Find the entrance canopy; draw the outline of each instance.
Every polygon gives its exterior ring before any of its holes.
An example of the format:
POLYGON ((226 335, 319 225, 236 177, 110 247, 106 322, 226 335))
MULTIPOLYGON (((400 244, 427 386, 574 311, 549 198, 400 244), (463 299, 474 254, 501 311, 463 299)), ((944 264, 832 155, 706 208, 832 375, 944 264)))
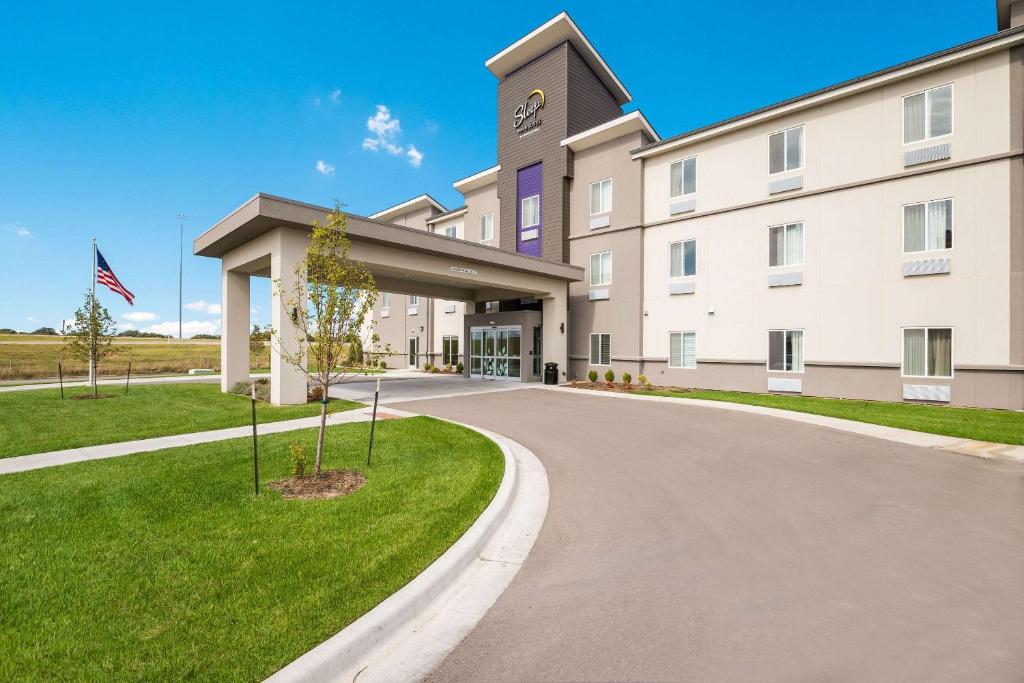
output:
MULTIPOLYGON (((480 302, 531 297, 542 301, 544 324, 544 359, 567 366, 566 324, 569 283, 583 280, 583 268, 560 263, 552 263, 451 237, 347 214, 347 232, 351 244, 350 259, 362 263, 375 277, 380 291, 470 302, 480 302)), ((253 276, 280 279, 289 286, 296 266, 304 257, 313 221, 325 222, 330 209, 259 193, 194 240, 194 254, 222 259, 222 388, 227 389, 248 378, 249 278, 253 276)), ((304 403, 306 390, 303 374, 285 365, 276 348, 271 350, 272 401, 276 403, 304 403)), ((284 340, 288 337, 289 316, 276 292, 272 304, 272 325, 284 340)))

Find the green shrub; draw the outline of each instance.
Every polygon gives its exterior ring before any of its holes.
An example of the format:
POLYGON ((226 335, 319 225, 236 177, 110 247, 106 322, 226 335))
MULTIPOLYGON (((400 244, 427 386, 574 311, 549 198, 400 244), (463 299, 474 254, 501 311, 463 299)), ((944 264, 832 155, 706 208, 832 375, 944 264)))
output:
POLYGON ((637 378, 640 384, 645 390, 650 390, 653 388, 649 380, 646 375, 641 375, 637 378))
POLYGON ((592 369, 588 373, 588 380, 593 383, 598 381, 598 375, 597 371, 592 369))
MULTIPOLYGON (((260 378, 255 381, 256 389, 256 400, 264 402, 270 402, 270 378, 260 378)), ((252 387, 254 383, 250 381, 242 381, 237 383, 230 389, 230 393, 242 395, 247 397, 251 396, 252 387)))
POLYGON ((444 372, 449 373, 451 373, 453 369, 451 364, 446 364, 444 368, 444 372))
POLYGON ((622 376, 622 380, 625 385, 628 386, 631 384, 632 378, 631 374, 628 372, 624 372, 622 376))
POLYGON ((430 363, 424 363, 423 370, 426 372, 430 372, 432 367, 430 363))
POLYGON ((460 374, 464 373, 464 366, 462 362, 458 362, 456 366, 456 372, 460 374))
POLYGON ((441 372, 440 368, 435 365, 431 367, 430 371, 432 374, 436 374, 441 372))
POLYGON ((387 364, 385 360, 381 359, 379 362, 379 366, 382 370, 387 368, 387 364))
POLYGON ((289 446, 289 450, 293 465, 293 473, 296 478, 300 478, 304 476, 307 462, 305 447, 301 443, 292 442, 289 446))
POLYGON ((613 370, 609 368, 604 375, 605 381, 609 383, 613 383, 615 379, 615 374, 613 370))

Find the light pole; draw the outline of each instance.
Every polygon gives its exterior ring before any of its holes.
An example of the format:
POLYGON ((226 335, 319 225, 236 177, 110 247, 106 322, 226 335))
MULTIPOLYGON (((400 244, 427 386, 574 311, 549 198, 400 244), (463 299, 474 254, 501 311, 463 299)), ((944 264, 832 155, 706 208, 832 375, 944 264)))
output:
POLYGON ((183 225, 184 221, 187 216, 183 213, 178 213, 177 217, 179 221, 179 341, 183 339, 182 330, 182 314, 183 310, 182 299, 183 258, 183 225))

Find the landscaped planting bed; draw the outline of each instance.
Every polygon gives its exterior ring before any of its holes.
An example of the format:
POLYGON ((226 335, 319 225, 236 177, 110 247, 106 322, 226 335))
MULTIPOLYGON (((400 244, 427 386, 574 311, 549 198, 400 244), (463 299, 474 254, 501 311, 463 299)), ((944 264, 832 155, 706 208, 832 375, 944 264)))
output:
POLYGON ((366 478, 360 489, 332 499, 286 500, 267 483, 290 476, 289 443, 299 442, 310 455, 315 451, 316 429, 260 437, 263 492, 253 495, 253 465, 249 439, 226 441, 0 476, 0 680, 176 680, 259 681, 325 640, 411 580, 460 537, 493 498, 505 464, 499 447, 474 431, 426 417, 378 422, 372 467, 365 466, 369 424, 332 426, 327 433, 324 468, 359 470, 366 478))
MULTIPOLYGON (((246 425, 251 422, 251 404, 247 397, 221 393, 219 385, 210 383, 132 385, 126 395, 121 385, 101 385, 98 391, 109 398, 98 400, 78 399, 92 393, 90 388, 80 387, 65 390, 66 400, 61 400, 59 390, 39 389, 0 393, 0 458, 28 454, 246 425)), ((262 423, 317 415, 320 411, 320 403, 292 406, 276 406, 258 402, 257 419, 262 423)), ((330 413, 361 407, 360 403, 332 399, 328 406, 330 413)))

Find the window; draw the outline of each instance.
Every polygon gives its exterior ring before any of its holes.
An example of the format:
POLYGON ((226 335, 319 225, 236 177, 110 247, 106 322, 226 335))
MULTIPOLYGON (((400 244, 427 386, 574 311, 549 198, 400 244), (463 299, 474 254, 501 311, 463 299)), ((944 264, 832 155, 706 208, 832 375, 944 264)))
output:
POLYGON ((903 226, 904 236, 904 253, 946 249, 952 248, 953 224, 953 199, 943 199, 913 204, 904 206, 903 226))
POLYGON ((803 125, 769 135, 769 155, 770 175, 803 167, 804 151, 804 130, 803 125))
POLYGON ((391 305, 391 297, 390 293, 381 293, 381 305, 382 309, 389 309, 391 305))
POLYGON ((674 162, 670 166, 670 198, 678 197, 695 193, 696 191, 696 156, 674 162))
POLYGON ((919 377, 952 377, 952 328, 904 328, 903 333, 903 362, 902 371, 904 376, 919 377))
POLYGON ((449 365, 453 366, 458 364, 459 360, 459 336, 444 336, 442 340, 442 365, 449 365))
POLYGON ((610 334, 606 333, 592 333, 590 336, 590 365, 610 365, 610 334))
POLYGON ((489 213, 481 216, 480 219, 480 242, 486 242, 493 240, 493 213, 489 213))
POLYGON ((590 184, 590 211, 591 215, 595 215, 611 211, 612 207, 612 179, 609 178, 590 184))
POLYGON ((419 295, 409 295, 408 302, 409 306, 419 306, 419 295))
POLYGON ((457 226, 452 225, 445 228, 445 234, 447 237, 456 238, 457 236, 457 226))
POLYGON ((610 285, 612 280, 612 251, 605 251, 590 255, 590 285, 595 286, 610 285))
POLYGON ((695 350, 695 344, 696 332, 672 332, 669 336, 669 367, 674 368, 686 368, 691 369, 696 367, 695 350))
POLYGON ((769 267, 802 265, 804 261, 804 238, 803 223, 792 223, 790 224, 773 226, 769 227, 769 267))
POLYGON ((670 277, 675 278, 687 276, 694 276, 696 272, 696 240, 692 239, 670 243, 670 277))
POLYGON ((803 372, 803 330, 769 330, 769 354, 768 367, 769 371, 803 372))
POLYGON ((907 144, 951 134, 953 126, 953 84, 948 84, 903 97, 903 143, 907 144))
POLYGON ((533 195, 522 199, 521 219, 522 217, 521 226, 524 229, 534 227, 540 225, 540 195, 533 195))

